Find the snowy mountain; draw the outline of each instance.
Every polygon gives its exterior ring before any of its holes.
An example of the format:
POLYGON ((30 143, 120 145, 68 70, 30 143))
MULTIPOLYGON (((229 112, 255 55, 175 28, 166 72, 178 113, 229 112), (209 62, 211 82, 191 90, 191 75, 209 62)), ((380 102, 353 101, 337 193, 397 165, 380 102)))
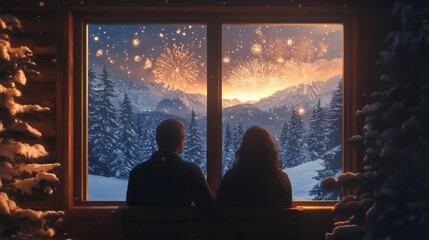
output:
POLYGON ((313 87, 318 88, 317 95, 311 98, 307 95, 299 94, 297 90, 298 86, 292 86, 276 92, 272 95, 266 98, 261 99, 255 104, 259 109, 263 110, 267 110, 271 108, 277 107, 281 107, 289 103, 289 105, 307 105, 312 106, 316 105, 318 99, 321 99, 322 106, 326 106, 330 102, 333 89, 336 87, 341 78, 340 75, 326 80, 327 81, 316 83, 313 87))
POLYGON ((117 105, 123 97, 124 93, 127 93, 132 103, 133 108, 138 112, 157 111, 161 111, 165 113, 175 113, 179 112, 184 114, 185 110, 190 110, 185 114, 190 114, 191 110, 194 109, 198 115, 205 115, 207 103, 205 94, 192 94, 186 93, 180 90, 169 90, 165 88, 160 84, 156 83, 146 83, 146 82, 133 79, 119 79, 115 81, 115 91, 117 98, 117 105))

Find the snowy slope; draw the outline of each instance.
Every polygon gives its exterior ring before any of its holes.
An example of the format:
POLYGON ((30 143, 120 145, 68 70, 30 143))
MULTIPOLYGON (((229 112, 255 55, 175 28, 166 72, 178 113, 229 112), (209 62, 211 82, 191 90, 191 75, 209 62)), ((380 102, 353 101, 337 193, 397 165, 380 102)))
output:
POLYGON ((88 174, 88 200, 96 200, 96 201, 100 200, 102 201, 117 200, 121 201, 126 199, 126 193, 128 181, 120 179, 110 177, 106 177, 88 174))
POLYGON ((314 186, 317 182, 313 177, 317 175, 316 171, 321 169, 324 167, 322 166, 323 160, 318 158, 317 160, 309 162, 290 168, 283 169, 288 175, 290 179, 292 186, 292 194, 293 200, 310 200, 313 198, 309 194, 309 192, 314 186))
MULTIPOLYGON (((316 183, 316 180, 312 178, 317 175, 316 169, 317 170, 321 169, 323 160, 319 159, 295 167, 284 169, 284 171, 288 174, 292 184, 293 193, 292 194, 294 200, 310 200, 313 198, 308 193, 316 183)), ((103 201, 114 200, 125 200, 128 181, 114 178, 111 178, 94 175, 89 175, 88 182, 88 200, 99 200, 103 201)))

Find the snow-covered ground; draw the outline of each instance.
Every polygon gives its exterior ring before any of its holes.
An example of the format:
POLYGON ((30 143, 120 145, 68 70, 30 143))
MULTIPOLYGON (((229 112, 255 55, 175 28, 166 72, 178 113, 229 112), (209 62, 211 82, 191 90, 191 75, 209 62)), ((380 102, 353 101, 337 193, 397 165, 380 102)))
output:
POLYGON ((109 200, 121 201, 125 200, 128 180, 119 179, 110 177, 106 177, 95 175, 90 174, 88 178, 88 200, 103 201, 111 201, 109 200))
MULTIPOLYGON (((317 175, 316 170, 319 170, 323 168, 322 164, 323 160, 319 159, 295 167, 284 169, 284 171, 288 174, 291 181, 293 194, 292 192, 293 200, 310 200, 313 198, 308 193, 316 183, 316 180, 312 178, 317 175)), ((95 175, 89 175, 88 182, 88 200, 92 200, 101 201, 118 200, 120 201, 125 200, 127 185, 128 181, 120 179, 104 177, 95 175)))
POLYGON ((317 182, 313 177, 317 175, 316 171, 322 169, 323 165, 322 166, 323 160, 319 158, 318 160, 307 162, 298 166, 293 167, 284 169, 284 170, 288 175, 290 179, 292 186, 292 194, 293 200, 310 200, 313 198, 309 194, 309 192, 314 186, 317 182))

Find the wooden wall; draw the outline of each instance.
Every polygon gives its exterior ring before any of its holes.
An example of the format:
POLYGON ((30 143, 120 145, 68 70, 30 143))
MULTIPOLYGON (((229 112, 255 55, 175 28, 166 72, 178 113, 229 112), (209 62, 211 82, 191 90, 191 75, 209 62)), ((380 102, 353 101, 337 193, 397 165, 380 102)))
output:
MULTIPOLYGON (((125 0, 119 1, 84 0, 80 1, 62 0, 43 1, 29 0, 10 0, 5 3, 0 3, 0 10, 5 13, 14 15, 21 20, 24 31, 13 36, 11 41, 13 46, 26 45, 34 52, 41 76, 35 79, 30 79, 27 86, 23 90, 23 95, 18 101, 22 103, 35 103, 52 108, 52 112, 31 120, 31 124, 44 134, 41 142, 49 152, 50 161, 60 162, 63 166, 57 170, 62 182, 55 197, 41 199, 41 201, 24 203, 29 208, 66 210, 67 214, 65 223, 58 236, 61 240, 66 238, 77 239, 120 239, 120 223, 117 208, 104 208, 93 209, 77 208, 69 209, 66 200, 69 196, 68 184, 64 182, 70 163, 63 162, 64 150, 64 139, 58 137, 64 132, 67 122, 62 113, 68 101, 64 96, 64 91, 67 91, 64 81, 62 77, 66 75, 64 66, 59 66, 58 62, 67 62, 69 59, 57 59, 68 51, 67 46, 58 45, 66 41, 64 31, 68 31, 63 26, 64 14, 67 8, 72 6, 76 7, 95 6, 101 3, 107 6, 117 6, 136 5, 136 1, 125 0)), ((305 1, 265 1, 261 0, 245 1, 234 1, 230 0, 218 1, 213 0, 198 4, 218 6, 218 7, 258 5, 268 7, 279 5, 284 6, 298 7, 327 5, 332 4, 336 5, 341 4, 345 5, 345 11, 352 5, 357 12, 358 24, 357 38, 359 39, 357 47, 358 51, 358 80, 366 83, 360 86, 361 97, 357 100, 362 107, 368 97, 366 94, 376 87, 373 82, 377 77, 377 72, 374 66, 378 54, 388 30, 388 15, 391 7, 382 3, 372 3, 372 1, 305 1)), ((323 238, 324 234, 332 228, 332 214, 330 208, 309 208, 304 211, 302 233, 303 239, 315 240, 323 238)), ((146 1, 147 5, 169 6, 194 5, 189 1, 146 1)))

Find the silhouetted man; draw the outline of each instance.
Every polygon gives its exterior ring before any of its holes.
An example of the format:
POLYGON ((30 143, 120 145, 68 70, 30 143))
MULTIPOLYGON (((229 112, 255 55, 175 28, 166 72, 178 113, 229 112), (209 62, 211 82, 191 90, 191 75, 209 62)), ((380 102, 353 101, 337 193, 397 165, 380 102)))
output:
POLYGON ((142 163, 133 168, 130 173, 127 192, 127 206, 189 206, 193 203, 206 217, 212 214, 213 206, 213 196, 201 170, 198 165, 188 162, 182 160, 178 155, 184 150, 184 144, 185 132, 183 123, 174 119, 163 120, 156 130, 156 141, 159 147, 159 151, 154 152, 149 160, 142 163))

